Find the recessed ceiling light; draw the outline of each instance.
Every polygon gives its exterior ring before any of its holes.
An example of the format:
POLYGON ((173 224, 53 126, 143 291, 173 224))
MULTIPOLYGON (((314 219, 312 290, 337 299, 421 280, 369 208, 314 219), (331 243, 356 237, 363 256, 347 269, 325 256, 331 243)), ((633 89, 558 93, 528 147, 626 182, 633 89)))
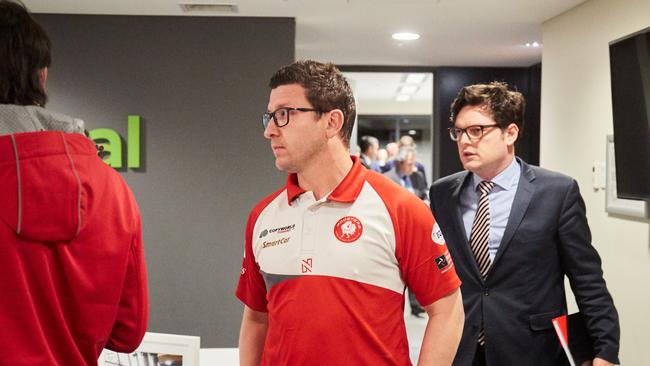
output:
POLYGON ((417 131, 412 129, 408 131, 408 134, 411 135, 416 135, 417 133, 417 131))
POLYGON ((419 84, 423 82, 426 78, 427 74, 425 73, 408 73, 404 82, 407 84, 419 84))
POLYGON ((417 91, 418 87, 418 85, 403 85, 400 89, 399 93, 404 94, 411 94, 417 91))
POLYGON ((409 101, 411 97, 411 95, 407 94, 400 94, 396 96, 396 101, 401 102, 409 101))
POLYGON ((525 43, 525 46, 528 47, 536 48, 541 46, 541 44, 536 41, 532 42, 529 42, 525 43))
POLYGON ((399 33, 394 33, 392 36, 393 39, 398 40, 407 41, 416 40, 420 38, 420 35, 416 33, 405 32, 401 32, 399 33))

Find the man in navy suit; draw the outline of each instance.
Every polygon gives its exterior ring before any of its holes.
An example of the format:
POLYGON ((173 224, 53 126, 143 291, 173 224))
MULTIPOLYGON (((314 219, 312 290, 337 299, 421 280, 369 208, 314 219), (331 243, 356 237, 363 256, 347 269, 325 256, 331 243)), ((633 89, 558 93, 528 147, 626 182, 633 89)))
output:
POLYGON ((520 133, 525 107, 524 98, 520 93, 508 90, 506 83, 493 83, 463 87, 452 105, 450 138, 457 143, 460 159, 466 171, 442 178, 434 183, 430 191, 431 208, 440 225, 462 282, 462 292, 466 317, 464 331, 453 365, 563 365, 567 362, 553 329, 551 319, 567 312, 564 278, 568 278, 593 346, 593 366, 618 364, 619 337, 620 332, 617 312, 603 278, 600 257, 592 245, 584 204, 576 181, 570 177, 527 164, 515 155, 515 143, 520 133))

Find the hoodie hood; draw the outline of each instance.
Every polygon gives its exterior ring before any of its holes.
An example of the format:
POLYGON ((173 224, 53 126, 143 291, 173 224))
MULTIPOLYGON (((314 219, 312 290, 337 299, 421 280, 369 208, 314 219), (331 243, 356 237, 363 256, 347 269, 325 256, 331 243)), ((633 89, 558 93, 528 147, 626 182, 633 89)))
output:
POLYGON ((80 119, 74 118, 63 114, 50 111, 38 106, 28 106, 5 104, 0 104, 0 135, 14 133, 40 131, 46 130, 50 131, 54 130, 72 133, 84 133, 84 122, 80 119))
POLYGON ((40 132, 22 133, 0 136, 0 218, 13 229, 16 235, 25 239, 37 241, 70 241, 79 234, 84 222, 85 195, 79 171, 87 157, 97 156, 94 144, 84 136, 79 134, 68 134, 58 131, 40 132))

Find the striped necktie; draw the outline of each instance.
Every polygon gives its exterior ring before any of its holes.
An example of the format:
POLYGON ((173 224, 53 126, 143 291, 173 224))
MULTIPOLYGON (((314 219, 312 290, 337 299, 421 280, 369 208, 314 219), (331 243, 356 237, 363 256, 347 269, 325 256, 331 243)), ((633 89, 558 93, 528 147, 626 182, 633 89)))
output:
POLYGON ((490 217, 488 195, 495 184, 489 181, 483 181, 478 184, 479 198, 476 214, 472 225, 470 239, 470 245, 476 260, 483 279, 484 281, 491 264, 488 248, 490 227, 490 217))
MULTIPOLYGON (((489 181, 483 181, 478 184, 479 198, 476 214, 472 225, 470 239, 470 245, 475 258, 483 280, 485 281, 491 262, 488 249, 489 245, 490 217, 488 195, 496 183, 489 181)), ((478 338, 478 342, 481 346, 485 344, 484 328, 481 327, 478 338)))

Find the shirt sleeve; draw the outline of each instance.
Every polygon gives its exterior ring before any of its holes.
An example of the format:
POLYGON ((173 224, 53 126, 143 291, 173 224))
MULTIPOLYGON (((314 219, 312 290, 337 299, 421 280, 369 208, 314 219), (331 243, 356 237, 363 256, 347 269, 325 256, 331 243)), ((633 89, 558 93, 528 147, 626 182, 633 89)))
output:
POLYGON ((428 207, 420 200, 413 196, 413 199, 406 200, 396 208, 397 230, 396 255, 399 262, 402 276, 407 286, 415 295, 419 303, 425 306, 429 305, 460 287, 461 282, 455 271, 454 265, 441 230, 428 207))
POLYGON ((262 312, 268 312, 267 307, 266 288, 264 280, 260 272, 260 268, 256 261, 252 247, 252 237, 256 219, 258 215, 251 213, 247 223, 245 235, 245 247, 243 260, 238 284, 236 292, 236 296, 246 305, 251 309, 262 312))

